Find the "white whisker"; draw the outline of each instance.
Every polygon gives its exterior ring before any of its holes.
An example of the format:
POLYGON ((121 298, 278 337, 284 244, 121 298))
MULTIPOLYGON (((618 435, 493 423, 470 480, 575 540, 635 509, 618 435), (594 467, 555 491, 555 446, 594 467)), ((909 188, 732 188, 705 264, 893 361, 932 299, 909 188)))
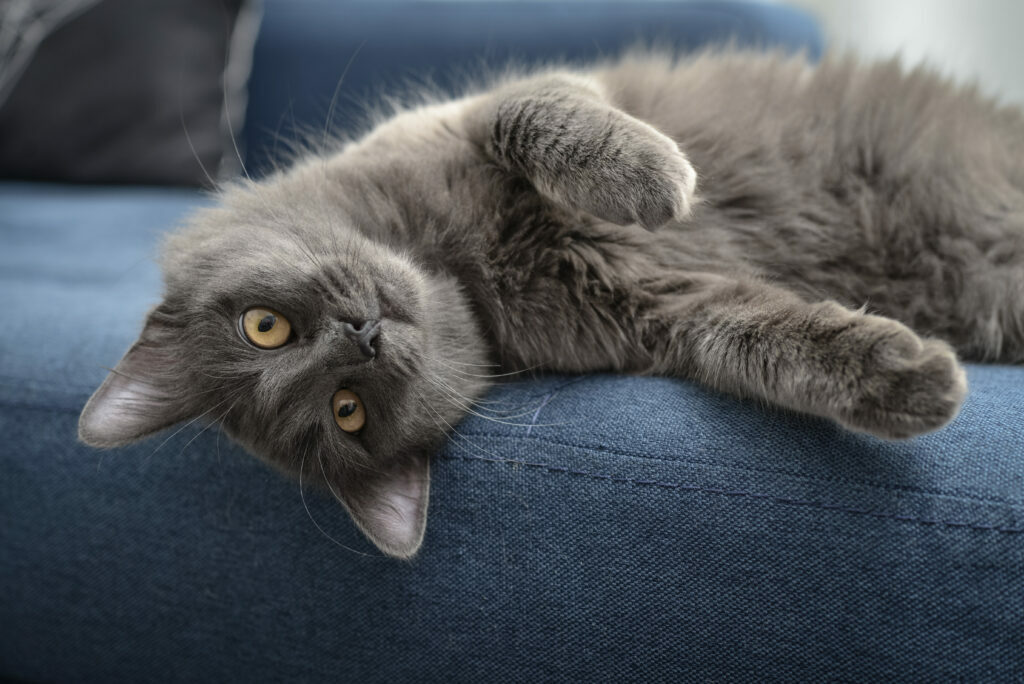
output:
MULTIPOLYGON (((308 444, 307 444, 300 461, 299 476, 299 482, 300 498, 308 517, 321 534, 336 545, 345 550, 358 555, 370 558, 379 558, 380 556, 359 551, 339 542, 322 528, 312 515, 304 496, 304 489, 302 481, 305 460, 308 450, 308 444)), ((334 493, 332 487, 332 494, 334 493)))

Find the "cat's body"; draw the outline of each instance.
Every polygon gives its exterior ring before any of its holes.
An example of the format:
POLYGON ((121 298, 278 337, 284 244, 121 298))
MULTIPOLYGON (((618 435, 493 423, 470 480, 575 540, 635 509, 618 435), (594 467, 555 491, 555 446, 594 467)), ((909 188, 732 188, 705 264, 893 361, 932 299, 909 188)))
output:
POLYGON ((860 68, 848 60, 814 66, 773 56, 722 53, 680 62, 660 57, 632 57, 586 72, 549 71, 503 82, 490 91, 401 113, 330 156, 310 157, 262 182, 226 190, 221 207, 198 214, 188 228, 169 239, 164 259, 168 293, 136 345, 82 413, 82 438, 100 445, 120 444, 204 411, 254 452, 288 471, 326 482, 375 542, 390 554, 408 556, 419 546, 427 502, 426 458, 487 388, 491 370, 614 371, 671 375, 824 417, 885 437, 906 437, 940 427, 955 416, 967 386, 949 342, 965 359, 1024 361, 1024 121, 1018 111, 999 108, 922 71, 904 75, 894 63, 860 68), (287 345, 265 352, 245 343, 234 321, 254 305, 287 315, 295 332, 287 345), (337 430, 329 399, 342 386, 362 395, 368 422, 357 438, 337 430), (380 337, 351 344, 352 332, 380 321, 380 337), (186 340, 192 357, 178 359, 186 340))
POLYGON ((1020 111, 981 100, 972 89, 958 88, 924 68, 905 74, 896 60, 862 67, 852 60, 829 60, 812 70, 800 63, 746 57, 701 59, 677 70, 664 61, 631 61, 609 71, 606 79, 622 107, 674 138, 698 170, 703 205, 689 224, 708 237, 705 243, 726 268, 747 268, 811 301, 828 298, 899 319, 919 333, 947 339, 965 359, 1020 363, 1024 358, 1024 160, 1024 119, 1020 111), (658 81, 669 97, 652 94, 647 85, 658 81))

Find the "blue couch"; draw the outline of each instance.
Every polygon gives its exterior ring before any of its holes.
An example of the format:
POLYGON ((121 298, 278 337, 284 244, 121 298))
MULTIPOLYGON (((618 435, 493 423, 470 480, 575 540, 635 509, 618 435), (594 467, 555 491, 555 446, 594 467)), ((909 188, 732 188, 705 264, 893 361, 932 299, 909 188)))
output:
MULTIPOLYGON (((406 563, 379 556, 332 500, 279 477, 212 430, 191 426, 126 449, 98 453, 75 442, 77 412, 136 335, 161 286, 152 255, 160 235, 207 198, 182 189, 70 186, 0 182, 0 274, 4 303, 0 361, 0 677, 36 681, 524 681, 1023 680, 1024 664, 1024 367, 968 366, 971 393, 960 418, 940 433, 897 444, 848 433, 828 423, 723 397, 682 381, 607 376, 553 377, 510 382, 490 395, 523 416, 515 426, 470 417, 436 460, 427 536, 420 556, 406 563)), ((639 35, 667 38, 686 48, 727 37, 819 53, 821 44, 814 22, 801 12, 761 3, 345 3, 269 0, 255 56, 245 140, 252 170, 265 165, 279 135, 288 135, 293 121, 322 124, 337 78, 362 40, 335 110, 337 125, 349 125, 365 93, 430 67, 443 83, 446 66, 478 58, 584 57, 613 52, 639 35)))

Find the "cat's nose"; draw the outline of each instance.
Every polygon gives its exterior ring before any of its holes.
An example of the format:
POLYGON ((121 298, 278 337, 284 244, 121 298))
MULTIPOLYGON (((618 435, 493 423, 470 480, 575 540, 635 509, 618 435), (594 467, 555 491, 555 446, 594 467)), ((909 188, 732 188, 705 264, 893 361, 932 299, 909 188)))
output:
POLYGON ((373 358, 376 354, 376 350, 374 344, 380 332, 381 324, 380 320, 366 320, 368 321, 357 322, 357 326, 347 321, 342 323, 342 328, 346 336, 356 343, 363 355, 369 358, 373 358))

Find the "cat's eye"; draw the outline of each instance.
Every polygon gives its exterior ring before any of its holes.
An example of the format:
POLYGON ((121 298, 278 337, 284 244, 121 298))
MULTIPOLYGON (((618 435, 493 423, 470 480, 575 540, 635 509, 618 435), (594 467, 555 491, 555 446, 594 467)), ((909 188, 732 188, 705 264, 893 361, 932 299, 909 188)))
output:
POLYGON ((350 390, 342 389, 333 394, 332 409, 335 420, 339 427, 347 432, 354 433, 359 431, 365 425, 366 419, 365 411, 362 403, 358 396, 350 390))
POLYGON ((246 311, 242 316, 240 327, 247 340, 256 346, 263 349, 273 349, 283 346, 291 337, 291 326, 289 321, 277 311, 263 307, 255 307, 246 311))

